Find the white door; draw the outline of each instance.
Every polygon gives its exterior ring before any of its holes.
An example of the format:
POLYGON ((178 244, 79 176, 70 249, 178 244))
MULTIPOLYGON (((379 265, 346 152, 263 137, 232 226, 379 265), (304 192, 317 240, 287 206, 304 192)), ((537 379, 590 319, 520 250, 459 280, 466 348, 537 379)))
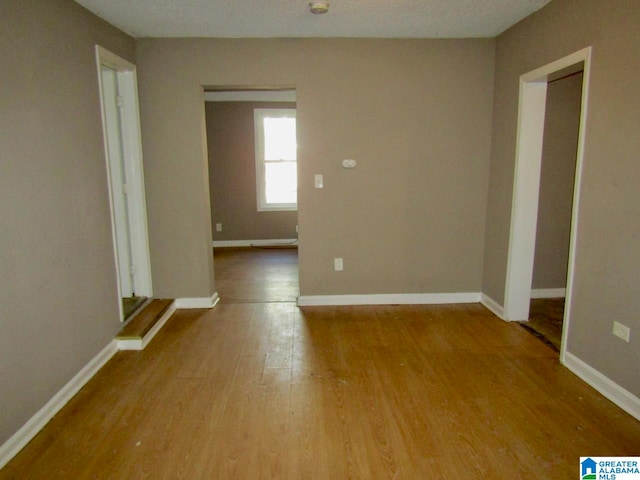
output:
POLYGON ((129 223, 129 208, 127 196, 128 183, 126 173, 121 115, 120 111, 123 105, 123 99, 119 92, 117 71, 102 64, 100 69, 102 89, 105 128, 108 157, 108 165, 110 178, 111 196, 113 204, 113 214, 115 225, 116 249, 120 283, 121 297, 131 297, 136 293, 131 238, 131 227, 129 223))
POLYGON ((118 273, 118 303, 122 315, 122 303, 119 299, 132 296, 153 297, 146 207, 137 90, 136 66, 96 45, 97 74, 100 86, 100 96, 103 119, 103 130, 108 177, 113 239, 118 273))

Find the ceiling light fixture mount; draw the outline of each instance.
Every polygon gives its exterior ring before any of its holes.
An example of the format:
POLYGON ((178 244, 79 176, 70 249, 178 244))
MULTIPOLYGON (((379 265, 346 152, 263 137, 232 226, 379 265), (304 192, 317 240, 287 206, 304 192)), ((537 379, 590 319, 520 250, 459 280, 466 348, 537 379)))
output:
POLYGON ((328 12, 329 8, 329 3, 327 2, 310 2, 309 6, 311 13, 316 14, 323 14, 328 12))

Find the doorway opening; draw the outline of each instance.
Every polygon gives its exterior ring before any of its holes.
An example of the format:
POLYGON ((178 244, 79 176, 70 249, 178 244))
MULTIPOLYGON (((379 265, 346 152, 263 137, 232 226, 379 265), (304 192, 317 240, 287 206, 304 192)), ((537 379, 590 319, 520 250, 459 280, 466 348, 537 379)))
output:
POLYGON ((297 149, 296 132, 296 90, 290 87, 247 88, 205 87, 205 118, 208 159, 211 214, 216 290, 224 302, 295 302, 299 294, 298 279, 297 149))
POLYGON ((520 324, 535 334, 556 351, 560 352, 565 297, 573 195, 578 138, 583 70, 583 64, 578 64, 568 71, 552 75, 548 82, 538 209, 530 309, 528 321, 520 324))
POLYGON ((125 321, 143 306, 148 298, 152 297, 151 275, 141 143, 137 91, 136 66, 99 46, 96 46, 96 55, 107 167, 113 238, 117 276, 118 302, 121 321, 125 321))
POLYGON ((589 47, 521 76, 520 85, 516 155, 510 235, 505 291, 504 316, 505 320, 528 321, 531 300, 540 192, 542 159, 548 84, 554 80, 582 71, 582 80, 579 123, 572 201, 568 254, 566 265, 566 281, 560 352, 560 358, 563 362, 566 349, 566 339, 570 326, 571 300, 574 266, 582 168, 584 148, 591 52, 589 47))

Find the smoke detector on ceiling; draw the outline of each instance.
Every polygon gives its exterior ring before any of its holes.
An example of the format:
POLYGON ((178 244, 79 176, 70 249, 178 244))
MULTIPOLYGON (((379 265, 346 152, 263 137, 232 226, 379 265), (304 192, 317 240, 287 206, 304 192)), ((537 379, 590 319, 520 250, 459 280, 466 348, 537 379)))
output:
POLYGON ((329 8, 329 3, 325 2, 313 2, 308 5, 312 14, 323 14, 328 12, 329 8))

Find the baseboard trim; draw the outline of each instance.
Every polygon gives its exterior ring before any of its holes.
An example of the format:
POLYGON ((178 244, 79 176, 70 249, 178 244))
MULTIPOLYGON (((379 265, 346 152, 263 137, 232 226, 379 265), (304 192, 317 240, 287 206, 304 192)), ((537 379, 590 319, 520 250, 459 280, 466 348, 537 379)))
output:
POLYGON ((640 420, 640 399, 577 357, 569 352, 565 352, 561 361, 566 367, 581 379, 591 386, 608 399, 635 418, 640 420))
POLYGON ((480 303, 493 313, 500 318, 504 320, 504 309, 502 305, 498 304, 495 300, 483 293, 481 295, 480 303))
POLYGON ((4 467, 72 398, 113 356, 118 350, 117 340, 113 340, 91 360, 57 393, 11 437, 0 447, 0 469, 4 467))
POLYGON ((417 304, 442 304, 465 303, 478 303, 480 300, 480 293, 470 292, 462 292, 464 293, 410 294, 374 294, 352 295, 305 295, 298 297, 297 306, 338 306, 361 305, 417 304))
POLYGON ((246 240, 215 241, 211 242, 214 248, 227 247, 244 247, 259 246, 282 245, 284 246, 292 244, 296 244, 297 240, 296 238, 291 238, 289 239, 280 239, 246 240))
POLYGON ((119 350, 143 350, 160 330, 166 323, 176 310, 176 302, 174 301, 167 309, 160 318, 147 333, 142 339, 127 339, 117 340, 117 345, 119 350))
POLYGON ((214 292, 211 297, 189 298, 180 298, 176 299, 175 304, 175 309, 196 309, 211 308, 215 307, 220 300, 217 292, 214 292))
POLYGON ((560 298, 566 298, 566 288, 549 288, 547 289, 531 289, 531 299, 539 299, 560 298))

